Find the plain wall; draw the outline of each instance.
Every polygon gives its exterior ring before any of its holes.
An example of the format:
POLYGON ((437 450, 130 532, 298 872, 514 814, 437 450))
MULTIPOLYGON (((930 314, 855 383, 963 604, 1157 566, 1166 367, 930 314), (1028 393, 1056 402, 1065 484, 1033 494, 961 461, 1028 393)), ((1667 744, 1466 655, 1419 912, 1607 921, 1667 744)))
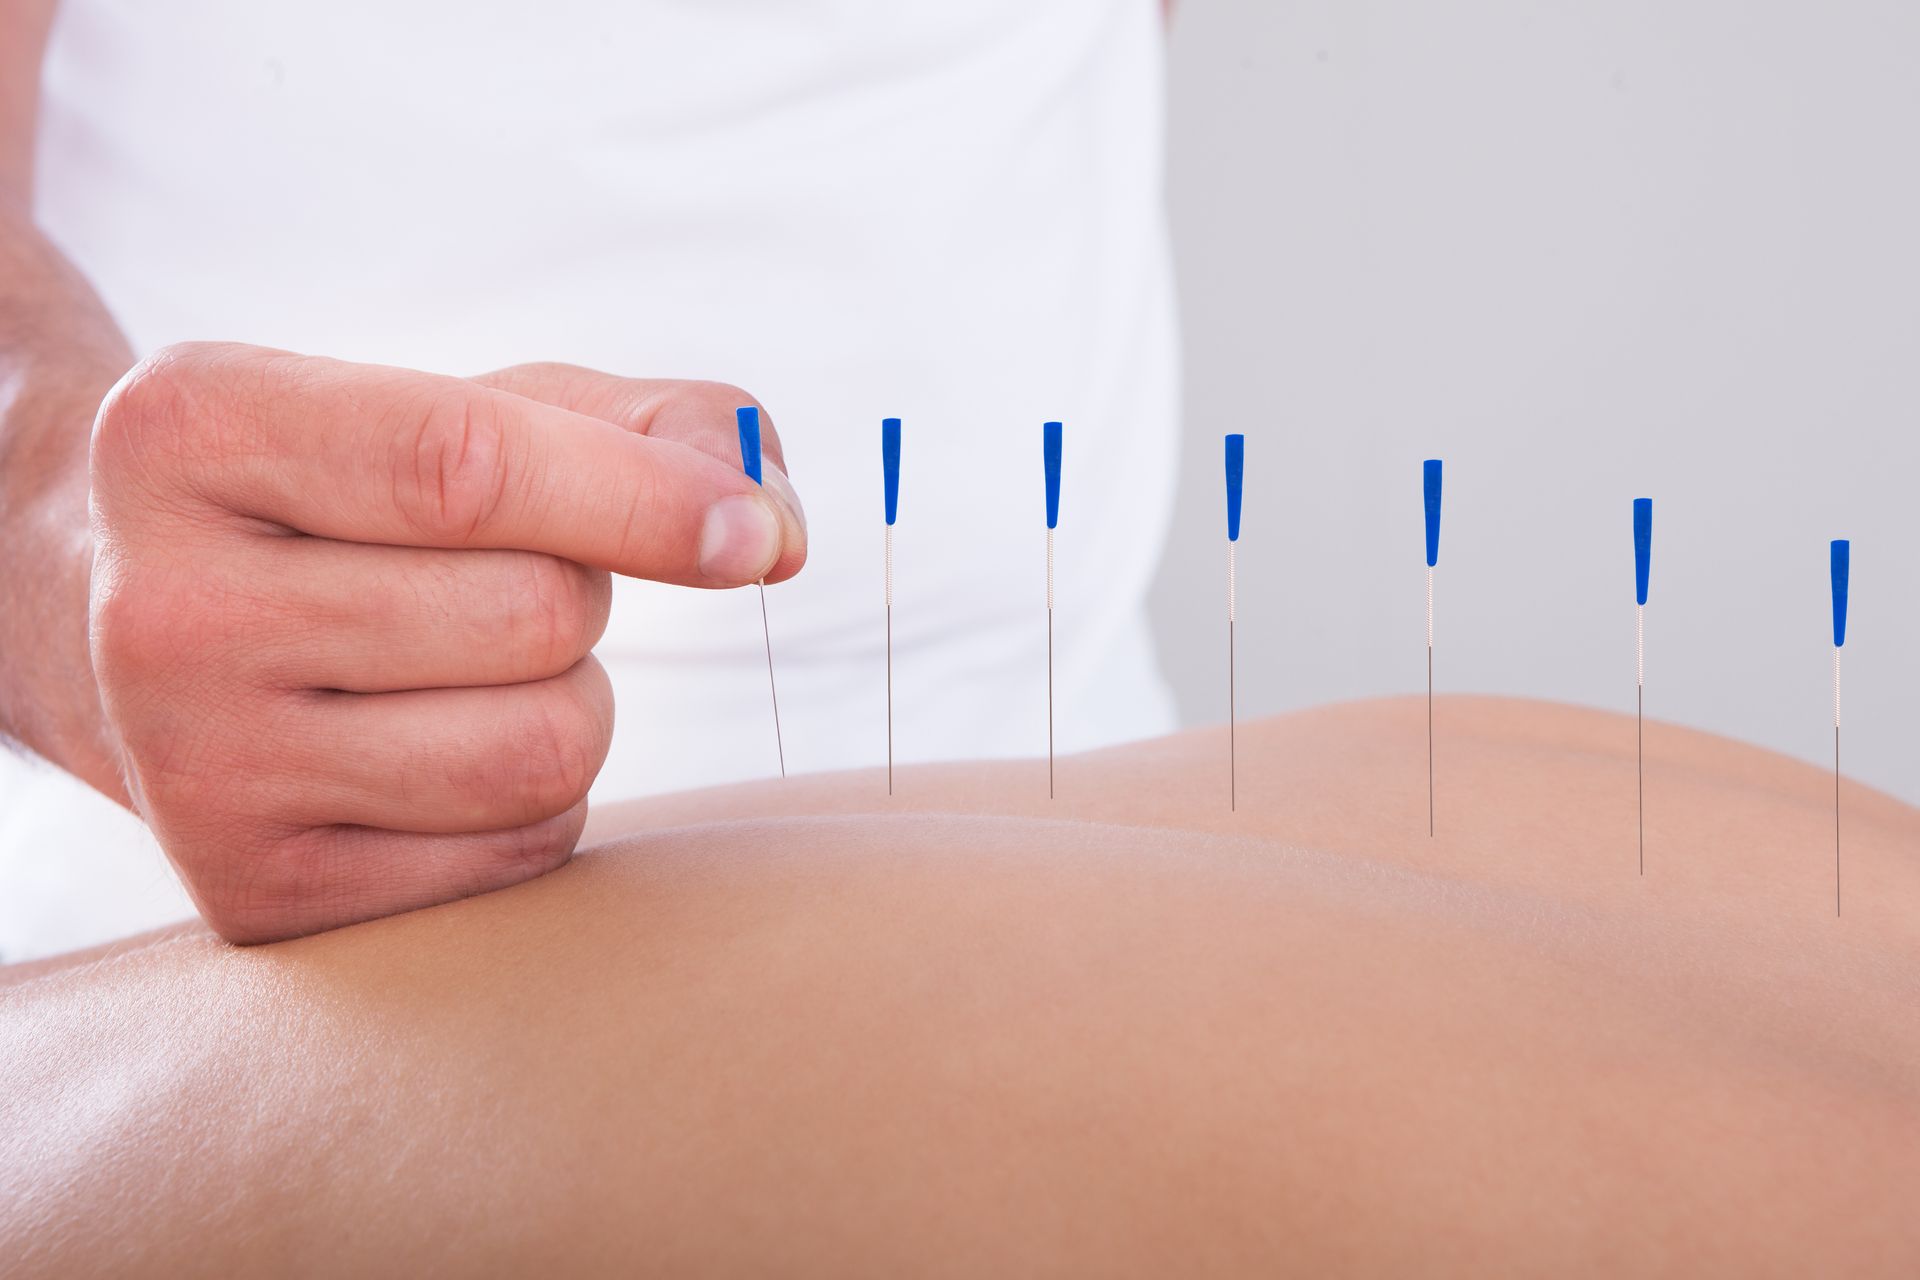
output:
POLYGON ((1239 706, 1243 715, 1424 687, 1423 457, 1444 458, 1447 486, 1437 590, 1437 686, 1567 700, 1632 712, 1634 695, 1631 499, 1655 499, 1647 646, 1648 716, 1717 731, 1825 764, 1833 752, 1828 539, 1853 538, 1853 595, 1844 670, 1846 774, 1920 802, 1920 223, 1920 6, 1909 3, 1622 3, 1563 5, 1183 0, 1175 15, 1170 68, 1170 199, 1185 320, 1186 438, 1176 527, 1154 591, 1157 638, 1188 723, 1225 719, 1225 542, 1221 434, 1247 433, 1247 506, 1239 556, 1239 706))

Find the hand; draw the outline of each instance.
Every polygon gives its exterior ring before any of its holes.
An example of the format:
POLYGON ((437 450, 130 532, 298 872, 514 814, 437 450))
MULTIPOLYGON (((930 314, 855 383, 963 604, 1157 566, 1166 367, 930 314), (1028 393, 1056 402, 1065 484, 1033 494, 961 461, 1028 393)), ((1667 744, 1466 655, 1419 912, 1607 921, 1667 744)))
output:
POLYGON ((741 473, 733 409, 752 398, 720 383, 634 382, 562 366, 527 366, 469 381, 217 343, 167 348, 133 369, 100 406, 90 459, 95 550, 91 605, 93 665, 132 795, 212 927, 236 942, 281 939, 481 892, 542 874, 568 859, 584 822, 588 788, 605 758, 614 719, 609 683, 590 651, 607 622, 611 571, 690 586, 725 587, 792 576, 805 560, 805 529, 776 437, 767 429, 765 490, 741 473))

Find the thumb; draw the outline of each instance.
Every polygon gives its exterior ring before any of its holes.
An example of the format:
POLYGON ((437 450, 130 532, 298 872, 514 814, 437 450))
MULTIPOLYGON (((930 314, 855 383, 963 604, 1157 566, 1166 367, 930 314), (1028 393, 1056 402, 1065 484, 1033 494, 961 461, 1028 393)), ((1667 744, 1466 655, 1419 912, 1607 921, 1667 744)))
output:
MULTIPOLYGON (((736 469, 742 465, 734 411, 742 406, 760 406, 752 395, 731 384, 707 381, 625 378, 574 365, 546 362, 517 365, 477 376, 470 381, 612 423, 628 431, 686 445, 736 469)), ((782 525, 782 552, 765 579, 773 583, 792 577, 804 565, 807 553, 807 522, 801 500, 789 478, 783 446, 769 415, 761 408, 763 488, 772 499, 782 525)))

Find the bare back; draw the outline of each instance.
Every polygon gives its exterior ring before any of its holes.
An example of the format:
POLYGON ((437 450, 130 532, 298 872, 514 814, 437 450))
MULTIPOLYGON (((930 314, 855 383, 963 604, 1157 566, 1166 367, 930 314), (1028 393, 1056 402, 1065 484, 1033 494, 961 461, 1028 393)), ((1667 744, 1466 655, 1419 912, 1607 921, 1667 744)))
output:
POLYGON ((1444 700, 1440 835, 1426 837, 1423 710, 1409 701, 1336 706, 1243 728, 1240 812, 1226 813, 1219 734, 1189 735, 1064 761, 1054 805, 1034 765, 943 766, 903 772, 891 802, 875 775, 838 775, 670 797, 595 817, 600 845, 560 872, 508 891, 293 943, 236 950, 190 928, 0 976, 0 1251, 29 1275, 58 1272, 743 1271, 813 1274, 1237 1273, 1910 1274, 1920 1265, 1920 870, 1920 813, 1878 794, 1847 788, 1848 913, 1831 914, 1831 779, 1763 752, 1661 725, 1649 729, 1647 876, 1635 872, 1631 721, 1539 703, 1444 700))

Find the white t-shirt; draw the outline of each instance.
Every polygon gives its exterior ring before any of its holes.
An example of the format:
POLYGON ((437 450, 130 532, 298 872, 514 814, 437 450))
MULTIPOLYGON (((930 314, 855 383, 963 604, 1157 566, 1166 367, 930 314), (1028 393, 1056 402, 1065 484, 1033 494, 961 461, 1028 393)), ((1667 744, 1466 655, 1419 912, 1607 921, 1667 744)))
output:
MULTIPOLYGON (((801 577, 766 592, 790 770, 879 765, 885 752, 879 419, 905 421, 893 621, 896 759, 1042 755, 1047 746, 1041 421, 1066 422, 1055 624, 1058 744, 1066 751, 1165 730, 1173 712, 1146 630, 1145 597, 1172 502, 1177 431, 1176 334, 1161 186, 1161 0, 548 0, 347 0, 301 6, 213 0, 65 0, 46 57, 36 216, 102 293, 139 352, 178 339, 221 338, 456 374, 550 358, 630 375, 721 379, 745 386, 769 406, 809 516, 811 559, 801 577)), ((616 741, 593 795, 601 800, 777 772, 756 593, 710 593, 621 580, 600 655, 616 688, 616 741)), ((190 910, 143 827, 77 784, 10 759, 0 770, 0 953, 14 959, 176 917, 190 910)))

